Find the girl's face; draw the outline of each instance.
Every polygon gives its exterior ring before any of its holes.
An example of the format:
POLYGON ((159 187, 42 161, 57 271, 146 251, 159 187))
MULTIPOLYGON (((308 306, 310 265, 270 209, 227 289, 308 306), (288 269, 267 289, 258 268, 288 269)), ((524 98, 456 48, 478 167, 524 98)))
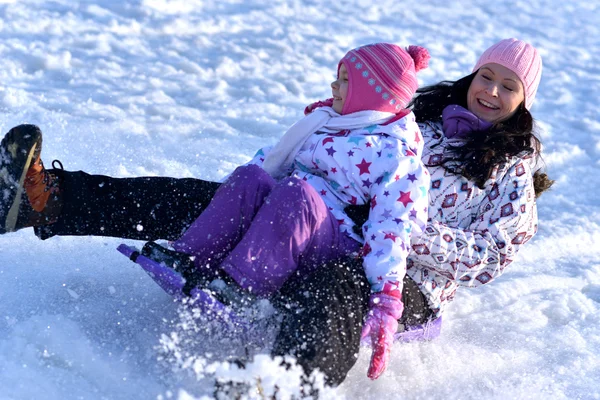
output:
POLYGON ((333 99, 334 99, 332 107, 338 114, 341 114, 347 97, 348 91, 348 72, 343 62, 339 67, 337 79, 331 83, 332 93, 333 99))
POLYGON ((495 123, 503 121, 510 118, 516 111, 519 106, 525 99, 523 84, 515 73, 506 67, 494 63, 490 63, 482 66, 475 75, 467 93, 467 108, 478 117, 488 122, 495 123))

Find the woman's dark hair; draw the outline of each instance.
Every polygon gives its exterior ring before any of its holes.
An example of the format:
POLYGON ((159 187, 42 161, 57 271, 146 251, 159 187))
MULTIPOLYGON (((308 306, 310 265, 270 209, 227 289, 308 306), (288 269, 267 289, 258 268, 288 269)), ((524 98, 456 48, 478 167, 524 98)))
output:
MULTIPOLYGON (((534 154, 539 157, 542 144, 534 133, 534 121, 532 116, 522 103, 512 117, 507 120, 494 124, 490 129, 473 133, 461 146, 453 146, 442 162, 444 168, 453 173, 459 174, 475 182, 479 188, 483 188, 485 183, 491 176, 495 168, 514 156, 522 156, 534 154)), ((435 121, 442 121, 442 112, 446 106, 455 104, 467 108, 467 93, 471 83, 477 72, 455 81, 443 81, 435 85, 424 87, 417 90, 417 95, 411 102, 409 106, 416 115, 417 122, 435 121)), ((534 175, 534 189, 537 196, 551 187, 554 182, 544 173, 537 171, 534 175)))

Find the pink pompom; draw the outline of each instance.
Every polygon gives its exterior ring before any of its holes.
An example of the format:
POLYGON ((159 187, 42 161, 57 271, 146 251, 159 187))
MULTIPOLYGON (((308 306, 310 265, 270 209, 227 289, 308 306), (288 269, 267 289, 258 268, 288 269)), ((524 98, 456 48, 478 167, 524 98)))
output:
POLYGON ((428 50, 420 46, 412 45, 408 47, 407 51, 414 61, 415 67, 416 72, 417 72, 428 67, 428 62, 430 58, 430 54, 429 54, 428 50))

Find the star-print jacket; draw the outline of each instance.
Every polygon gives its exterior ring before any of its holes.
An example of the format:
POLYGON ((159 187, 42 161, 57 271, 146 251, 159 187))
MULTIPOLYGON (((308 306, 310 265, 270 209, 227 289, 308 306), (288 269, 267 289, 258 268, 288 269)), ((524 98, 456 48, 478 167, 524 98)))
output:
MULTIPOLYGON (((380 291, 386 281, 400 289, 406 270, 406 260, 409 250, 410 237, 414 231, 417 235, 421 233, 427 221, 427 189, 430 183, 429 174, 421 160, 423 140, 413 113, 411 112, 402 118, 387 125, 375 125, 360 129, 346 130, 336 133, 316 133, 310 136, 296 155, 291 175, 305 180, 320 193, 325 203, 339 223, 341 231, 364 244, 363 250, 365 272, 374 292, 380 291), (354 222, 344 213, 344 208, 351 204, 370 204, 369 218, 362 228, 363 238, 353 231, 354 222)), ((261 165, 270 148, 259 150, 250 164, 261 165)))
POLYGON ((423 160, 431 175, 431 186, 429 190, 429 220, 423 234, 412 236, 407 273, 418 285, 427 298, 435 316, 440 316, 448 302, 453 299, 458 286, 478 286, 488 283, 502 274, 506 267, 513 261, 520 246, 530 240, 537 230, 537 211, 532 177, 535 160, 534 156, 516 157, 497 169, 485 185, 484 189, 480 189, 463 176, 448 173, 440 164, 441 157, 450 140, 443 135, 441 124, 419 124, 425 141, 423 160))

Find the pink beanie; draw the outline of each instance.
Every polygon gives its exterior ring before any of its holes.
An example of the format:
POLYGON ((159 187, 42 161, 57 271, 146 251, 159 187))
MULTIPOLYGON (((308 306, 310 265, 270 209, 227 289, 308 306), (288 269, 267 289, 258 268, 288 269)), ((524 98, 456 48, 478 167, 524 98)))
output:
POLYGON ((525 101, 525 106, 528 110, 534 101, 541 77, 542 69, 542 60, 536 49, 530 44, 514 38, 502 40, 488 48, 481 56, 473 69, 473 73, 486 64, 491 63, 495 63, 503 66, 514 72, 520 79, 524 87, 525 101))
POLYGON ((368 110, 390 112, 395 114, 404 109, 415 93, 418 86, 416 72, 427 67, 430 56, 426 49, 418 46, 411 46, 406 50, 394 44, 382 43, 376 43, 357 48, 348 52, 338 65, 338 70, 343 62, 348 72, 349 80, 348 94, 341 114, 348 114, 359 111, 368 110))

